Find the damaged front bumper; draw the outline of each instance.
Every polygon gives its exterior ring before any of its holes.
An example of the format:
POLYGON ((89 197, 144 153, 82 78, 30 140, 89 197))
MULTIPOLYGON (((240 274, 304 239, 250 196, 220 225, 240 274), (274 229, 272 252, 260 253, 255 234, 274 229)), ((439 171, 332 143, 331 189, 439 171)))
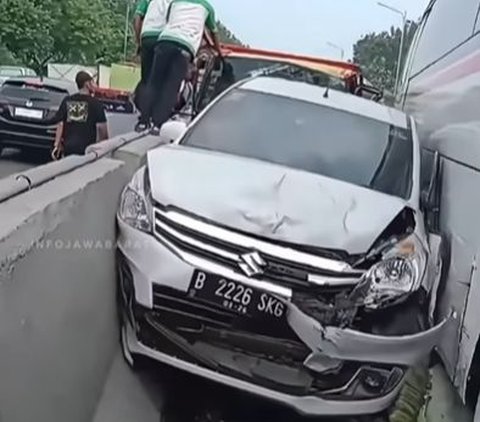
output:
POLYGON ((309 347, 312 352, 305 364, 312 370, 321 372, 326 370, 325 366, 327 358, 331 365, 335 366, 340 361, 346 361, 375 362, 381 364, 412 366, 418 363, 427 356, 437 346, 447 324, 450 320, 445 320, 439 324, 425 331, 410 335, 396 336, 380 336, 344 328, 324 327, 317 321, 300 311, 296 306, 289 304, 288 322, 300 339, 309 347))
POLYGON ((392 404, 402 387, 406 370, 429 355, 441 337, 447 321, 429 329, 406 335, 389 336, 367 333, 349 328, 337 328, 322 324, 302 311, 290 299, 279 296, 287 307, 286 318, 282 322, 262 321, 249 321, 245 318, 200 302, 188 296, 188 285, 196 267, 212 272, 200 262, 194 267, 153 237, 138 231, 119 221, 120 228, 119 247, 119 273, 124 292, 130 292, 131 298, 126 298, 121 305, 129 321, 125 328, 125 341, 130 353, 143 355, 178 369, 291 407, 300 413, 314 416, 374 414, 385 410, 392 404))

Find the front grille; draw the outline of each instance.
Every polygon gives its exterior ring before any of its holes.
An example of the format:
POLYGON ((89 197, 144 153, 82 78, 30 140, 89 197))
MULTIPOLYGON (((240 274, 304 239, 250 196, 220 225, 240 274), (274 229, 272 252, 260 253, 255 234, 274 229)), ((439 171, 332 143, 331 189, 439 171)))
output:
MULTIPOLYGON (((342 267, 348 268, 348 264, 310 254, 274 243, 270 240, 260 240, 250 235, 221 228, 222 233, 230 233, 241 236, 249 244, 254 245, 259 242, 268 250, 259 251, 266 264, 260 276, 250 275, 251 278, 272 281, 289 288, 312 288, 310 277, 314 275, 325 280, 325 286, 355 285, 361 277, 361 272, 352 270, 337 270, 342 267), (309 257, 313 261, 320 259, 327 265, 321 266, 309 263, 309 257), (303 259, 287 259, 288 254, 295 254, 303 259), (276 253, 271 253, 273 249, 276 253)), ((242 255, 250 253, 256 249, 230 239, 210 234, 208 227, 219 228, 213 224, 201 222, 208 230, 201 231, 193 225, 181 223, 174 219, 169 217, 170 213, 157 208, 154 212, 155 222, 154 234, 161 240, 165 240, 179 249, 185 252, 223 266, 243 276, 245 275, 240 266, 242 255)), ((200 220, 175 212, 176 215, 180 215, 193 223, 200 220)))
POLYGON ((196 345, 205 344, 225 350, 238 356, 242 356, 286 368, 299 374, 307 374, 305 384, 292 388, 285 379, 285 384, 273 384, 241 370, 244 359, 240 359, 236 371, 221 365, 214 370, 287 393, 300 395, 315 394, 346 388, 361 367, 360 363, 346 361, 338 371, 322 374, 309 372, 304 366, 304 362, 311 352, 298 338, 286 321, 256 320, 248 316, 240 315, 213 304, 202 303, 199 299, 190 297, 186 294, 164 286, 153 285, 153 310, 144 310, 143 313, 138 313, 139 339, 146 346, 195 364, 205 366, 204 358, 215 363, 220 356, 207 354, 200 358, 186 351, 181 345, 187 344, 197 350, 196 345), (169 330, 181 339, 179 344, 169 336, 165 336, 164 329, 169 330), (164 327, 159 332, 158 327, 164 327))
POLYGON ((211 304, 206 305, 197 300, 175 292, 176 291, 167 289, 154 285, 153 296, 153 300, 154 310, 160 313, 165 313, 167 317, 170 317, 176 321, 180 321, 185 326, 189 326, 193 328, 201 326, 205 324, 209 326, 222 327, 228 328, 232 326, 237 314, 222 307, 211 304))
POLYGON ((249 316, 244 316, 220 306, 194 298, 170 288, 154 285, 153 290, 153 309, 163 324, 173 329, 182 331, 186 333, 205 332, 205 329, 242 332, 279 339, 301 343, 296 335, 285 320, 263 319, 259 320, 249 316))

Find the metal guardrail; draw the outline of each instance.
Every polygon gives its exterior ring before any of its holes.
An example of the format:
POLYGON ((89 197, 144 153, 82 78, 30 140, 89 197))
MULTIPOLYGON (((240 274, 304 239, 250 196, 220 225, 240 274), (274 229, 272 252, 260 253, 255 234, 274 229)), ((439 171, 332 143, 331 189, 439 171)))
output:
POLYGON ((90 145, 86 150, 86 154, 94 153, 98 159, 106 156, 112 153, 125 145, 138 140, 147 136, 147 132, 141 133, 132 132, 127 134, 120 135, 105 141, 90 145))
POLYGON ((112 153, 118 149, 129 143, 140 139, 146 136, 145 134, 131 133, 125 135, 121 135, 105 141, 92 145, 87 148, 85 155, 77 155, 64 158, 58 161, 49 163, 0 179, 0 203, 5 201, 52 180, 57 177, 72 171, 104 157, 112 153))
POLYGON ((33 168, 21 173, 16 174, 0 180, 0 203, 11 198, 49 181, 63 174, 68 173, 97 159, 96 155, 91 153, 83 156, 71 156, 55 162, 50 163, 33 168))

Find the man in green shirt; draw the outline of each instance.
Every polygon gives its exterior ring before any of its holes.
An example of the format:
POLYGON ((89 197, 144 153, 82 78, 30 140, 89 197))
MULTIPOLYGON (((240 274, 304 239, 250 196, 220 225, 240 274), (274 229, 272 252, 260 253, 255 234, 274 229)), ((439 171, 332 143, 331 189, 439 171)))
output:
POLYGON ((134 26, 135 39, 137 47, 141 60, 141 79, 135 91, 135 102, 138 109, 140 109, 143 102, 144 91, 150 75, 153 64, 154 56, 154 48, 160 34, 165 26, 168 8, 172 0, 140 0, 135 11, 134 26))
POLYGON ((153 122, 152 134, 159 134, 161 126, 169 119, 175 106, 179 90, 183 81, 187 76, 189 65, 197 55, 206 30, 212 39, 216 50, 220 56, 221 51, 217 35, 217 29, 214 9, 207 0, 172 0, 167 15, 167 21, 158 38, 154 61, 145 95, 145 100, 141 108, 142 115, 139 123, 147 128, 152 120, 153 122))

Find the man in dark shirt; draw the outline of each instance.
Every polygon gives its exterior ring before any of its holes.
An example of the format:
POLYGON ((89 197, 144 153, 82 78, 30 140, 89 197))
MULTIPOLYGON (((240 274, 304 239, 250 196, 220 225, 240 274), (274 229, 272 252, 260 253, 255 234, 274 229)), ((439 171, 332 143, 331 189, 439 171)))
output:
POLYGON ((104 107, 102 103, 92 96, 95 89, 95 83, 93 77, 88 73, 84 71, 80 71, 76 76, 76 82, 79 92, 64 99, 59 109, 57 116, 58 123, 55 140, 54 149, 51 157, 56 160, 62 155, 66 156, 74 154, 84 154, 86 148, 90 145, 109 138, 107 121, 104 107))

